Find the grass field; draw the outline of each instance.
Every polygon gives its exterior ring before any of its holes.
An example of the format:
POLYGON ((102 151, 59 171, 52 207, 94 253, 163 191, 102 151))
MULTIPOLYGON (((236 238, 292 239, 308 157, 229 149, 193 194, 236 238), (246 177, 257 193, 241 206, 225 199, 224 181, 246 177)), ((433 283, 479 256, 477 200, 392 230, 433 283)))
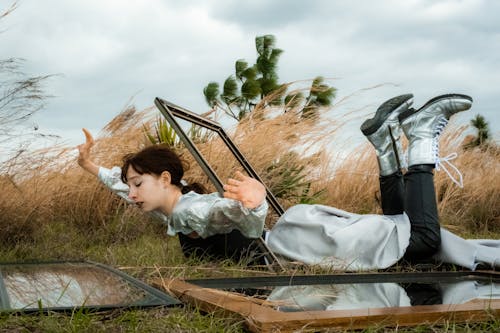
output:
MULTIPOLYGON (((20 155, 0 166, 0 185, 3 191, 0 206, 0 261, 87 259, 111 265, 147 282, 160 276, 181 277, 245 276, 268 273, 264 268, 250 269, 233 262, 207 262, 183 257, 176 238, 167 237, 164 227, 136 209, 125 204, 77 166, 73 148, 56 146, 45 150, 20 155)), ((343 127, 334 121, 306 121, 298 119, 293 113, 271 117, 272 111, 264 109, 237 125, 231 135, 252 164, 285 207, 301 202, 326 204, 357 213, 380 213, 376 157, 367 144, 339 154, 328 140, 343 127)), ((454 162, 464 177, 464 189, 453 185, 444 172, 437 172, 435 179, 442 225, 463 236, 474 238, 500 238, 500 149, 495 145, 482 149, 461 150, 464 128, 452 128, 442 140, 442 156, 457 150, 459 156, 454 162)), ((218 314, 203 314, 195 308, 187 306, 182 308, 87 313, 78 311, 68 315, 54 313, 26 316, 10 314, 0 315, 0 332, 239 332, 245 330, 241 319, 218 314)), ((122 155, 148 144, 143 127, 154 126, 150 110, 139 112, 129 108, 111 121, 100 134, 93 151, 96 162, 108 167, 119 164, 122 155)), ((201 135, 197 144, 222 179, 227 178, 237 167, 217 139, 201 135)), ((500 330, 500 320, 492 318, 488 323, 429 325, 411 329, 392 328, 391 331, 494 332, 500 330)), ((178 148, 189 167, 186 178, 208 184, 208 180, 186 151, 178 148)), ((373 327, 369 332, 387 331, 382 327, 373 327)), ((269 216, 268 227, 272 227, 275 217, 269 216)), ((315 268, 308 273, 322 273, 315 268)))

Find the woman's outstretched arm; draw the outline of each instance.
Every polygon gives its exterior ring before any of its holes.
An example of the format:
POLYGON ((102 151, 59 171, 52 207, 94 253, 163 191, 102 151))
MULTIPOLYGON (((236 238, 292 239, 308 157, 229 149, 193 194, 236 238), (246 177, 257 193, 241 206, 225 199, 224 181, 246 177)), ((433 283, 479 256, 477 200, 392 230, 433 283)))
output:
POLYGON ((94 140, 92 135, 87 129, 83 128, 86 140, 86 142, 77 146, 79 152, 78 163, 82 168, 95 176, 106 186, 113 192, 130 203, 134 202, 128 198, 129 187, 120 180, 121 170, 119 167, 113 167, 112 169, 108 169, 96 164, 90 157, 90 153, 91 149, 94 144, 94 140))
MULTIPOLYGON (((107 187, 114 193, 132 205, 134 202, 128 197, 129 189, 128 185, 121 181, 121 167, 114 167, 110 169, 95 164, 90 157, 90 153, 91 149, 94 144, 94 140, 92 135, 87 129, 83 128, 82 130, 85 135, 86 142, 77 146, 79 153, 77 162, 82 168, 95 176, 107 187)), ((165 215, 158 211, 155 211, 150 214, 160 219, 164 223, 168 225, 168 221, 165 215)))
POLYGON ((268 207, 267 203, 265 199, 266 195, 265 187, 258 180, 245 176, 240 172, 236 172, 235 177, 228 180, 224 187, 224 198, 221 198, 219 194, 215 193, 204 195, 187 195, 179 203, 176 212, 173 216, 173 222, 175 230, 185 234, 189 231, 194 230, 200 237, 205 238, 215 234, 228 233, 235 229, 239 230, 246 238, 257 238, 261 236, 264 228, 268 207))

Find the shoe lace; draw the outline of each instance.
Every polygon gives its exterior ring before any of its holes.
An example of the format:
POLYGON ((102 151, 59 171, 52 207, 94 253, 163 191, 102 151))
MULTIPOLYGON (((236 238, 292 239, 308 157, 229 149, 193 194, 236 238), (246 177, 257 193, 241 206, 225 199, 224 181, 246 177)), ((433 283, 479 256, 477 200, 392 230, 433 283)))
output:
POLYGON ((458 153, 454 152, 444 157, 439 157, 439 137, 448 123, 448 121, 444 116, 438 121, 432 147, 433 153, 436 158, 435 168, 437 171, 444 170, 450 179, 461 188, 463 188, 463 175, 455 165, 450 162, 458 157, 458 153), (457 174, 457 178, 454 177, 448 168, 450 168, 457 174))

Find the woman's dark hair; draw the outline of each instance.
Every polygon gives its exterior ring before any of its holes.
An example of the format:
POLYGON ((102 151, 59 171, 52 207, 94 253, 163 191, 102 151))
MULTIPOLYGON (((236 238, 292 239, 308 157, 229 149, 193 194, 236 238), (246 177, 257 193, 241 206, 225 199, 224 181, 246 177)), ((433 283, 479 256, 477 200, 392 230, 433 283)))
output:
POLYGON ((171 183, 180 188, 183 194, 193 191, 200 193, 206 193, 205 189, 200 183, 195 183, 187 185, 183 185, 184 168, 181 160, 177 154, 172 149, 166 145, 153 145, 145 148, 136 153, 128 154, 123 157, 123 164, 121 172, 121 180, 125 183, 128 181, 126 175, 129 167, 132 167, 138 174, 151 174, 159 176, 165 171, 169 172, 171 176, 171 183))

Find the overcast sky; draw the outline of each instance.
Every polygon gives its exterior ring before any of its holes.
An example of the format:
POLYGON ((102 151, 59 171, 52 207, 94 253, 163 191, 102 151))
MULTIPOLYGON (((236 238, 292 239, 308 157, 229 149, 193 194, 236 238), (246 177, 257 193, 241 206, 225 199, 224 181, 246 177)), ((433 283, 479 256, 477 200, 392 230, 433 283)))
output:
MULTIPOLYGON (((473 109, 458 119, 466 123, 476 114, 485 115, 498 140, 500 125, 499 114, 500 82, 500 1, 492 0, 380 0, 376 1, 294 0, 210 0, 206 1, 152 0, 43 0, 20 0, 15 11, 0 22, 0 58, 20 57, 26 59, 24 70, 31 74, 62 74, 47 81, 47 91, 54 96, 34 120, 43 132, 60 135, 68 144, 77 144, 82 138, 80 128, 85 126, 96 133, 121 110, 131 98, 139 110, 152 105, 156 95, 199 113, 208 110, 201 90, 210 81, 221 82, 234 71, 234 61, 243 58, 252 64, 256 57, 254 39, 256 35, 273 34, 277 39, 277 46, 284 50, 279 63, 279 75, 282 82, 314 78, 318 75, 335 79, 329 82, 338 89, 339 98, 376 85, 385 84, 382 88, 366 91, 352 98, 361 105, 368 105, 366 113, 373 112, 380 102, 397 94, 414 92, 417 107, 436 94, 453 92, 470 94, 474 99, 473 109)), ((0 12, 5 11, 14 0, 0 0, 0 12)), ((352 120, 358 128, 363 119, 352 120)))

